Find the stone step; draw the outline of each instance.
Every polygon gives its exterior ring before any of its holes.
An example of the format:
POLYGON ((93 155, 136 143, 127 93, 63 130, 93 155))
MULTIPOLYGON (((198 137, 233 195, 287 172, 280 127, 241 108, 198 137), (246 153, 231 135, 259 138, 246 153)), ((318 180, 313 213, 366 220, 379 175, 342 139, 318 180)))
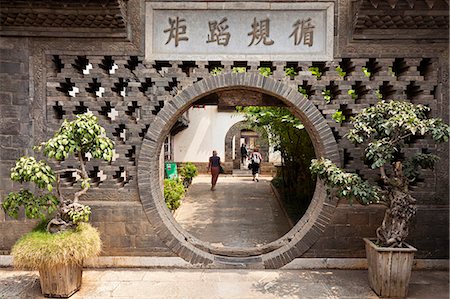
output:
POLYGON ((245 169, 247 170, 241 169, 233 169, 232 175, 234 176, 241 177, 251 177, 252 175, 252 174, 251 170, 245 169))

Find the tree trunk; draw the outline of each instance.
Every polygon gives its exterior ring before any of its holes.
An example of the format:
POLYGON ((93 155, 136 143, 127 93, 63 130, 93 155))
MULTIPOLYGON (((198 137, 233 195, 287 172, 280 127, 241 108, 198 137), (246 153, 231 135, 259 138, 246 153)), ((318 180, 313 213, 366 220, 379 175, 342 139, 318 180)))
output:
POLYGON ((386 178, 387 187, 388 191, 386 196, 390 206, 386 209, 382 225, 377 230, 377 234, 379 245, 387 247, 402 247, 404 242, 408 235, 409 231, 410 220, 415 214, 417 209, 415 205, 416 200, 410 195, 408 187, 409 183, 407 178, 403 174, 402 165, 399 161, 394 164, 394 175, 390 178, 386 178))

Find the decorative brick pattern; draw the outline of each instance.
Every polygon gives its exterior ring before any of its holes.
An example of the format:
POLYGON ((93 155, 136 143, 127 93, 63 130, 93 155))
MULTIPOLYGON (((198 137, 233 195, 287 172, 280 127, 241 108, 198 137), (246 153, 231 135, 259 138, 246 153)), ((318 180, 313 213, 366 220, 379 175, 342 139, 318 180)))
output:
MULTIPOLYGON (((159 188, 152 189, 149 181, 139 181, 139 194, 136 182, 136 174, 148 175, 156 170, 156 157, 141 157, 140 152, 155 150, 156 143, 143 143, 138 139, 143 138, 155 142, 170 117, 167 112, 159 113, 164 107, 173 113, 187 108, 184 104, 199 92, 178 93, 196 82, 207 79, 212 68, 221 64, 227 74, 233 66, 245 66, 249 74, 256 74, 259 66, 271 67, 276 82, 270 82, 275 91, 304 112, 316 106, 320 112, 312 113, 309 120, 304 119, 311 137, 324 139, 336 137, 339 144, 339 153, 331 151, 322 144, 316 144, 316 150, 343 162, 347 168, 353 170, 361 168, 361 150, 350 145, 342 138, 349 124, 338 125, 330 118, 337 102, 347 116, 377 101, 372 92, 379 88, 386 97, 402 96, 431 107, 433 116, 440 116, 448 121, 448 43, 433 42, 432 46, 416 43, 396 43, 398 37, 420 40, 424 38, 448 39, 448 29, 427 29, 431 14, 448 16, 448 4, 444 0, 428 1, 388 1, 402 12, 408 10, 408 4, 413 5, 415 15, 423 13, 426 21, 416 30, 392 29, 369 29, 356 37, 353 17, 360 4, 380 5, 366 8, 383 17, 394 11, 385 0, 357 2, 346 0, 336 2, 337 42, 335 57, 342 57, 332 62, 314 63, 325 71, 321 79, 317 81, 307 70, 313 64, 309 62, 233 62, 183 61, 142 62, 142 40, 144 36, 142 2, 136 0, 122 1, 100 1, 118 9, 117 2, 121 5, 119 14, 134 16, 127 20, 129 27, 121 27, 120 18, 116 19, 119 25, 110 35, 111 29, 80 27, 67 28, 60 36, 77 36, 83 39, 54 39, 56 32, 51 33, 51 38, 1 40, 0 54, 1 92, 0 165, 0 197, 13 188, 8 178, 8 170, 16 158, 29 151, 32 145, 45 139, 46 129, 50 132, 56 127, 60 119, 89 109, 100 117, 102 124, 108 124, 108 134, 117 140, 118 148, 116 160, 109 164, 89 165, 90 173, 95 176, 95 192, 90 192, 84 200, 92 200, 94 215, 101 213, 94 223, 101 228, 108 254, 146 255, 159 254, 178 254, 193 262, 205 263, 212 260, 219 263, 224 261, 212 256, 198 255, 201 245, 182 247, 178 241, 185 236, 175 231, 167 231, 165 227, 174 225, 169 214, 160 219, 155 210, 155 205, 161 210, 164 203, 143 201, 145 212, 129 214, 116 221, 146 227, 135 230, 127 227, 123 236, 123 225, 102 225, 114 213, 122 213, 129 201, 133 206, 131 210, 139 210, 139 195, 157 199, 159 188), (134 84, 140 84, 149 99, 139 100, 126 94, 130 89, 139 90, 134 84), (325 105, 321 94, 324 83, 335 98, 330 105, 325 105), (284 77, 284 66, 294 66, 301 72, 291 80, 284 77), (389 42, 352 43, 352 38, 366 38, 370 39, 391 38, 389 42), (340 101, 349 88, 357 90, 359 95, 357 100, 340 101), (296 91, 297 85, 302 85, 310 95, 311 101, 303 101, 296 91), (346 79, 340 79, 332 69, 338 62, 347 73, 346 79), (46 93, 54 93, 57 86, 61 103, 51 102, 46 93), (104 37, 124 37, 125 28, 130 32, 129 40, 121 42, 104 37), (374 70, 370 79, 361 74, 362 66, 374 70), (77 87, 89 86, 89 90, 73 90, 72 83, 77 87), (92 73, 83 74, 90 60, 92 73), (148 241, 137 241, 137 235, 145 235, 148 241), (323 114, 328 124, 317 124, 323 114), (110 101, 103 98, 105 93, 112 95, 110 101), (56 53, 60 56, 47 56, 43 53, 56 53), (389 66, 394 70, 395 76, 391 76, 389 66), (124 64, 120 60, 127 60, 128 69, 124 64), (318 131, 309 129, 315 124, 318 131), (89 83, 82 82, 83 78, 89 79, 89 83), (162 119, 152 120, 156 115, 162 119), (90 37, 101 36, 101 40, 90 37)), ((328 234, 328 227, 334 227, 335 218, 341 215, 341 209, 334 211, 335 203, 313 203, 310 210, 322 209, 313 228, 301 223, 308 233, 298 234, 288 242, 292 245, 288 250, 265 253, 264 262, 266 267, 278 267, 295 256, 355 256, 354 245, 343 242, 335 251, 333 240, 329 239, 319 244, 328 234)), ((424 140, 417 140, 410 151, 430 148, 443 158, 434 172, 427 172, 414 188, 415 195, 424 203, 448 204, 448 146, 436 146, 424 140)), ((440 216, 448 214, 448 209, 439 206, 420 217, 418 212, 416 231, 412 232, 413 241, 420 241, 420 249, 429 252, 431 257, 448 256, 448 250, 438 252, 431 250, 442 241, 448 245, 448 229, 433 229, 440 223, 449 223, 440 216), (430 223, 431 218, 439 221, 430 223)), ((10 220, 0 212, 2 251, 8 249, 20 233, 31 228, 30 222, 10 220)), ((15 1, 6 3, 36 5, 45 10, 51 5, 53 14, 64 15, 63 10, 53 10, 66 1, 15 1)), ((35 28, 27 27, 12 31, 4 26, 1 35, 36 36, 35 28)), ((244 83, 261 87, 266 85, 263 78, 247 76, 244 83)), ((221 77, 218 83, 207 83, 208 89, 224 86, 225 77, 221 77)), ((369 214, 369 224, 373 229, 377 224, 370 219, 371 208, 360 208, 361 213, 369 214)), ((400 26, 399 18, 380 25, 400 26)), ((244 259, 244 263, 263 262, 263 258, 244 259)), ((346 231, 333 228, 336 240, 346 231)), ((99 5, 99 1, 89 1, 74 5, 99 5)), ((71 188, 73 178, 67 177, 66 190, 71 188)), ((367 177, 377 177, 371 171, 363 173, 367 177)), ((355 235, 367 236, 361 231, 354 230, 355 235)), ((234 83, 239 82, 236 77, 228 76, 234 83)), ((360 10, 358 15, 364 18, 364 13, 360 10)), ((356 215, 358 221, 366 217, 356 215)))
MULTIPOLYGON (((156 61, 143 63, 140 56, 48 56, 47 79, 47 110, 49 127, 56 128, 64 117, 72 118, 74 114, 82 113, 88 110, 99 116, 101 123, 116 143, 116 158, 110 163, 88 163, 88 170, 96 177, 91 200, 98 200, 99 194, 108 194, 113 201, 137 200, 137 180, 139 176, 139 194, 145 210, 158 235, 173 251, 187 259, 201 259, 205 263, 217 263, 214 258, 204 252, 216 252, 209 245, 197 240, 190 242, 185 241, 185 232, 178 232, 171 217, 163 216, 165 212, 161 201, 159 176, 154 175, 158 166, 158 152, 164 137, 176 120, 194 101, 215 90, 230 88, 252 88, 283 100, 288 106, 295 107, 294 112, 301 118, 314 142, 317 152, 343 163, 345 168, 359 172, 363 177, 377 179, 377 174, 367 169, 360 159, 362 152, 343 138, 349 127, 348 121, 338 125, 331 117, 336 110, 341 110, 347 118, 378 101, 377 95, 385 99, 408 99, 413 102, 429 105, 434 114, 437 80, 437 61, 432 58, 354 59, 345 58, 329 62, 295 63, 275 62, 272 66, 274 75, 269 78, 258 75, 259 64, 250 63, 247 74, 231 74, 231 64, 224 62, 224 74, 216 77, 209 76, 209 62, 156 61), (284 67, 294 67, 299 74, 290 79, 284 75, 284 67), (320 79, 312 75, 309 67, 317 67, 322 74, 320 79), (330 90, 331 101, 328 105, 324 99, 324 90, 330 90), (347 73, 342 78, 336 70, 338 65, 347 73), (330 150, 329 145, 338 142, 339 151, 330 150), (301 86, 308 97, 307 101, 297 90, 301 86), (357 96, 352 98, 348 90, 354 90, 357 96), (119 195, 128 193, 135 194, 132 198, 119 195), (367 69, 371 76, 364 75, 363 68, 367 69), (92 68, 86 69, 90 63, 92 68)), ((317 199, 312 203, 306 218, 317 219, 306 223, 299 222, 289 236, 261 250, 263 267, 279 267, 289 260, 306 252, 326 230, 327 224, 332 217, 334 204, 328 205, 323 202, 326 196, 322 187, 315 194, 323 199, 317 199)), ((435 172, 427 171, 413 188, 414 194, 421 202, 433 195, 438 187, 435 172)), ((434 152, 437 146, 426 140, 420 139, 415 141, 407 151, 407 156, 422 150, 434 152)), ((63 183, 70 189, 74 179, 69 178, 63 183)), ((64 161, 64 167, 70 167, 73 161, 64 161)), ((307 254, 314 255, 314 249, 307 254)))

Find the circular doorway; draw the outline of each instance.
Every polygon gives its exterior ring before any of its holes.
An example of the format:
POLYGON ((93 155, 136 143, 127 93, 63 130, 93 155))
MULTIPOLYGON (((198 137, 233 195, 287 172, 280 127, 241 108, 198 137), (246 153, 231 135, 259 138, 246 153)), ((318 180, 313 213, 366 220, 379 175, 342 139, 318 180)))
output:
POLYGON ((317 182, 313 198, 307 211, 297 224, 287 233, 277 240, 261 247, 247 248, 239 248, 215 247, 194 237, 184 230, 175 220, 166 206, 163 197, 160 173, 160 153, 166 136, 177 119, 198 99, 208 94, 219 91, 240 89, 255 91, 272 96, 284 102, 301 121, 305 127, 313 143, 314 149, 317 157, 325 157, 340 165, 337 143, 325 119, 318 109, 298 92, 285 84, 257 74, 242 73, 212 76, 196 83, 183 90, 164 106, 151 125, 142 144, 138 160, 138 184, 140 197, 145 212, 158 235, 165 244, 178 255, 194 265, 210 267, 279 268, 305 253, 318 239, 325 229, 334 211, 336 204, 335 200, 328 196, 325 187, 321 181, 317 182))

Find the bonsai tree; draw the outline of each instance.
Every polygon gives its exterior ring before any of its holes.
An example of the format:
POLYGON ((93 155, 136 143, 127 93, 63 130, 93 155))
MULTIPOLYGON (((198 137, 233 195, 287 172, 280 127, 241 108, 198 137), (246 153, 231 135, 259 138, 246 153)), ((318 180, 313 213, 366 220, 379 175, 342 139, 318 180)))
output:
POLYGON ((91 113, 86 113, 81 115, 77 115, 75 121, 64 120, 59 130, 47 141, 34 148, 42 152, 48 158, 63 161, 72 155, 78 162, 78 168, 71 168, 54 170, 43 160, 38 161, 33 157, 24 156, 17 160, 15 166, 11 170, 11 180, 21 183, 31 182, 37 187, 34 195, 29 189, 22 189, 17 192, 11 192, 2 203, 4 210, 12 217, 17 217, 20 207, 24 207, 26 216, 31 219, 39 218, 44 219, 51 215, 53 216, 48 223, 47 231, 53 233, 61 231, 75 229, 79 223, 88 221, 91 213, 90 207, 79 203, 80 197, 87 192, 90 187, 89 178, 86 168, 87 155, 97 159, 108 161, 112 160, 114 143, 105 135, 105 129, 97 123, 97 118, 91 113), (81 188, 70 198, 63 197, 60 185, 61 173, 74 172, 81 184, 81 188))
POLYGON ((393 101, 389 102, 380 102, 376 105, 365 109, 352 119, 354 128, 349 131, 347 138, 356 145, 363 144, 365 148, 364 162, 374 169, 379 169, 380 181, 379 185, 373 185, 363 179, 355 173, 348 173, 339 168, 330 161, 323 158, 317 160, 313 160, 310 168, 312 173, 324 180, 325 184, 332 188, 334 194, 341 198, 345 198, 351 201, 354 199, 364 205, 375 203, 383 204, 387 207, 381 226, 376 230, 378 246, 393 247, 401 247, 408 235, 409 227, 411 219, 416 213, 415 199, 410 195, 409 184, 417 178, 421 169, 432 168, 439 157, 428 153, 418 153, 412 156, 405 156, 402 150, 414 137, 430 137, 437 142, 447 142, 450 134, 450 127, 440 119, 427 117, 428 107, 400 101, 393 101))

